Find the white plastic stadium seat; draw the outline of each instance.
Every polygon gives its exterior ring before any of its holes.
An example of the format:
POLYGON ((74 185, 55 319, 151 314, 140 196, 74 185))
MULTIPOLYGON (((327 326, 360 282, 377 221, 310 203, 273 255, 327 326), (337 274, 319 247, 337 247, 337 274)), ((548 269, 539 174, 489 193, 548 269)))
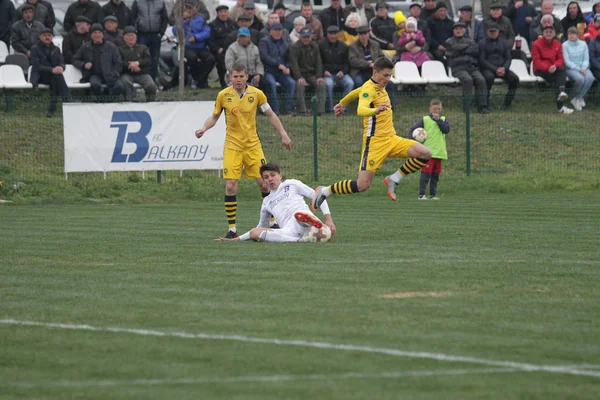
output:
POLYGON ((422 77, 432 84, 451 84, 458 83, 458 79, 454 78, 450 78, 447 74, 444 66, 442 62, 435 60, 425 61, 422 65, 422 77))
POLYGON ((23 69, 17 65, 10 65, 6 64, 1 66, 0 67, 0 85, 5 89, 31 89, 32 85, 26 81, 23 73, 23 69))
MULTIPOLYGON (((529 73, 530 77, 534 78, 537 82, 545 82, 545 80, 541 77, 535 75, 533 69, 533 60, 530 64, 529 73)), ((511 67, 512 69, 512 66, 511 67)))
MULTIPOLYGON (((31 65, 28 69, 28 73, 27 80, 29 82, 31 82, 31 77, 32 67, 31 65)), ((38 88, 43 89, 49 89, 49 85, 43 84, 38 84, 38 88)))
POLYGON ((513 72, 519 77, 521 83, 533 83, 538 82, 539 77, 530 75, 527 70, 527 67, 524 61, 520 59, 514 59, 511 61, 510 70, 513 72))
POLYGON ((90 88, 90 83, 80 83, 82 76, 81 71, 71 64, 66 64, 64 73, 63 73, 67 86, 72 89, 81 89, 90 88))
POLYGON ((394 75, 391 80, 394 84, 422 84, 424 85, 428 83, 426 79, 423 79, 420 75, 417 67, 415 63, 407 61, 400 61, 395 64, 395 71, 394 75))
POLYGON ((8 49, 6 45, 3 41, 0 41, 0 64, 4 64, 5 62, 6 56, 10 54, 8 49))

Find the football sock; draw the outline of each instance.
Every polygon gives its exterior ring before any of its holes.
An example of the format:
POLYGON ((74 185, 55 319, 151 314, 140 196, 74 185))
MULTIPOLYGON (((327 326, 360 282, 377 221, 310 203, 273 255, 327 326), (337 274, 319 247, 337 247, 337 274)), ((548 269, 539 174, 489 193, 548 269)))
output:
POLYGON ((389 176, 392 181, 396 183, 398 183, 403 177, 403 176, 398 169, 395 173, 389 176))
POLYGON ((298 236, 285 234, 280 230, 266 230, 261 233, 259 241, 270 242, 296 242, 299 240, 298 236))
POLYGON ((231 196, 225 195, 224 200, 224 204, 227 217, 230 231, 236 232, 236 225, 237 203, 237 196, 235 195, 231 196))
POLYGON ((334 183, 328 187, 331 194, 351 194, 359 192, 357 182, 356 180, 345 180, 334 183))
POLYGON ((421 169, 427 162, 427 160, 419 158, 411 158, 406 161, 398 171, 403 176, 405 176, 415 172, 421 169))

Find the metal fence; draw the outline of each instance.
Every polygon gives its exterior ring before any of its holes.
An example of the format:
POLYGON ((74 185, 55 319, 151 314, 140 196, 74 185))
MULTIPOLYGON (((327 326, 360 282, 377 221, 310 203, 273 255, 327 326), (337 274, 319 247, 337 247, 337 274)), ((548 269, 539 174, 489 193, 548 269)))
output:
MULTIPOLYGON (((568 116, 557 113, 554 98, 554 90, 519 91, 511 111, 499 112, 504 90, 501 86, 491 97, 492 113, 479 115, 475 109, 464 111, 459 89, 453 88, 418 93, 402 91, 395 95, 394 121, 398 135, 407 136, 409 127, 428 113, 428 106, 431 98, 439 98, 444 103, 444 114, 451 123, 451 131, 447 137, 449 159, 444 166, 444 174, 452 176, 477 176, 499 175, 512 176, 545 174, 550 173, 573 176, 600 173, 600 130, 598 126, 600 107, 591 95, 587 108, 568 116)), ((258 116, 258 128, 265 153, 269 161, 277 162, 293 176, 309 182, 355 176, 359 164, 363 127, 363 120, 355 115, 356 104, 348 106, 344 116, 336 117, 329 113, 317 115, 315 106, 313 115, 301 116, 282 116, 281 120, 293 141, 291 153, 284 149, 276 132, 265 117, 258 116)), ((65 183, 63 144, 63 124, 61 112, 57 112, 55 118, 46 118, 46 111, 49 100, 46 94, 31 96, 13 95, 13 112, 0 112, 0 182, 10 184, 43 182, 46 187, 54 182, 65 183)), ((218 171, 170 171, 166 174, 151 172, 75 173, 68 176, 70 184, 108 179, 126 183, 144 179, 152 181, 192 179, 218 175, 218 171)), ((213 100, 218 90, 210 90, 200 93, 186 93, 186 100, 213 100)), ((390 173, 403 161, 390 159, 385 162, 382 173, 390 173)), ((169 97, 163 94, 161 101, 168 101, 169 97)), ((85 101, 75 97, 73 101, 85 101)))

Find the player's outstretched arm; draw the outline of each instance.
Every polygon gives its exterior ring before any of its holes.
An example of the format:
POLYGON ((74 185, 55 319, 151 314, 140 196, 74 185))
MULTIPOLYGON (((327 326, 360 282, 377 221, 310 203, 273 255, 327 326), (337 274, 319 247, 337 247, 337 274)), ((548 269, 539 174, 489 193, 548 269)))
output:
POLYGON ((335 235, 336 233, 336 227, 331 216, 331 214, 325 214, 325 224, 330 228, 332 235, 335 235))
POLYGON ((360 87, 353 90, 340 100, 339 104, 340 104, 344 107, 345 107, 351 102, 357 99, 358 99, 360 93, 361 87, 360 87))
POLYGON ((272 109, 268 109, 265 113, 270 122, 280 134, 283 146, 288 150, 291 150, 291 140, 285 130, 281 122, 278 117, 273 111, 272 109))
POLYGON ((195 134, 197 138, 201 138, 207 130, 211 129, 216 123, 218 121, 220 114, 213 114, 209 117, 208 117, 204 124, 202 128, 196 130, 195 134))

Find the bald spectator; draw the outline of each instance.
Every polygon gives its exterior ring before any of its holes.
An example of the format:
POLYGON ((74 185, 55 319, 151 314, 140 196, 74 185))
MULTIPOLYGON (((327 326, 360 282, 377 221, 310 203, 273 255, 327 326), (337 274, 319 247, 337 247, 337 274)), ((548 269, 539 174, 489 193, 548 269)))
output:
MULTIPOLYGON (((260 39, 260 32, 250 28, 251 22, 250 16, 245 14, 241 14, 237 19, 237 26, 240 28, 244 27, 249 29, 251 41, 258 46, 260 39)), ((237 30, 234 30, 229 34, 225 40, 224 45, 225 50, 232 44, 237 41, 237 30)))
POLYGON ((48 9, 44 4, 42 4, 37 0, 27 0, 22 7, 17 8, 17 20, 22 19, 21 11, 24 5, 30 5, 34 7, 34 20, 41 22, 44 26, 51 29, 55 22, 48 9))
POLYGON ((250 36, 250 32, 248 28, 239 28, 237 32, 237 41, 230 46, 227 50, 225 58, 225 65, 227 70, 230 71, 235 64, 240 64, 244 66, 249 76, 248 79, 248 83, 256 87, 260 85, 264 76, 264 67, 260 57, 259 49, 256 45, 252 43, 250 36))
POLYGON ((137 33, 135 27, 131 26, 127 26, 124 30, 124 37, 123 35, 124 44, 119 49, 122 60, 123 68, 121 76, 125 87, 126 98, 131 101, 134 84, 140 85, 144 91, 147 102, 154 101, 156 96, 157 88, 156 84, 149 74, 149 70, 151 63, 151 56, 148 48, 144 45, 137 43, 137 33))
POLYGON ((237 32, 237 27, 234 21, 229 18, 229 7, 225 5, 221 5, 216 8, 217 16, 209 25, 211 29, 211 39, 208 43, 210 49, 216 61, 216 65, 220 83, 222 88, 226 88, 225 75, 227 71, 225 65, 225 57, 227 49, 225 43, 228 36, 233 32, 237 32))
POLYGON ((106 18, 108 16, 112 16, 116 17, 118 24, 118 29, 122 30, 129 25, 133 25, 134 22, 131 15, 131 11, 127 5, 121 0, 109 0, 102 8, 102 18, 106 18))
POLYGON ((344 15, 346 18, 349 14, 354 12, 358 14, 360 18, 360 26, 368 26, 370 21, 375 17, 375 11, 373 7, 369 3, 362 0, 354 0, 354 4, 347 5, 344 9, 344 15))
POLYGON ((15 8, 11 0, 0 0, 0 40, 4 42, 8 49, 10 46, 11 26, 16 12, 15 8))
POLYGON ((553 15, 553 5, 552 0, 543 0, 541 6, 539 15, 532 21, 530 28, 530 39, 531 43, 538 39, 542 37, 543 33, 543 28, 542 19, 544 19, 554 26, 555 29, 556 39, 561 40, 563 33, 561 21, 553 15))
POLYGON ((71 4, 66 11, 63 24, 65 31, 70 32, 75 26, 75 21, 77 17, 82 15, 88 18, 92 24, 101 22, 102 14, 101 6, 97 2, 90 0, 78 0, 71 4))
POLYGON ((345 22, 345 17, 343 8, 341 0, 331 0, 331 6, 322 10, 319 14, 319 19, 322 25, 323 32, 327 32, 328 27, 333 26, 337 26, 339 31, 343 29, 345 22))
POLYGON ((436 11, 434 15, 428 18, 427 22, 430 35, 430 51, 434 59, 441 61, 445 64, 447 64, 446 57, 446 49, 445 44, 447 40, 453 36, 453 21, 448 16, 446 3, 441 2, 436 5, 436 11))
POLYGON ((320 114, 324 113, 325 109, 326 90, 323 72, 323 65, 318 44, 312 41, 313 32, 307 27, 301 31, 299 40, 291 46, 290 53, 290 65, 293 77, 296 81, 296 93, 298 112, 301 114, 311 114, 307 111, 305 96, 307 86, 315 91, 317 96, 318 112, 320 114))
POLYGON ((104 40, 112 43, 118 48, 124 45, 123 35, 123 31, 120 29, 118 29, 118 21, 116 17, 111 15, 104 18, 104 40))
POLYGON ((72 64, 75 55, 81 47, 83 43, 90 40, 89 30, 91 25, 89 19, 83 15, 76 18, 76 25, 74 29, 65 36, 62 43, 63 57, 66 64, 72 64))
POLYGON ((250 28, 260 32, 264 28, 264 24, 261 19, 256 16, 256 8, 254 2, 250 0, 247 0, 243 7, 243 13, 251 17, 251 21, 250 28))
POLYGON ((393 19, 388 16, 389 6, 384 1, 376 4, 376 10, 377 16, 369 21, 372 34, 372 38, 379 43, 381 48, 385 50, 394 50, 394 34, 397 29, 396 25, 393 19))
POLYGON ((312 4, 308 3, 302 3, 301 10, 301 16, 305 19, 306 23, 306 27, 311 29, 312 33, 312 40, 316 42, 320 41, 324 36, 323 30, 321 22, 317 19, 313 17, 313 8, 312 4))
POLYGON ((29 58, 31 48, 38 42, 40 34, 46 27, 40 22, 34 20, 34 7, 29 4, 25 4, 21 9, 23 19, 20 20, 14 23, 11 28, 11 46, 15 52, 26 54, 29 58))

